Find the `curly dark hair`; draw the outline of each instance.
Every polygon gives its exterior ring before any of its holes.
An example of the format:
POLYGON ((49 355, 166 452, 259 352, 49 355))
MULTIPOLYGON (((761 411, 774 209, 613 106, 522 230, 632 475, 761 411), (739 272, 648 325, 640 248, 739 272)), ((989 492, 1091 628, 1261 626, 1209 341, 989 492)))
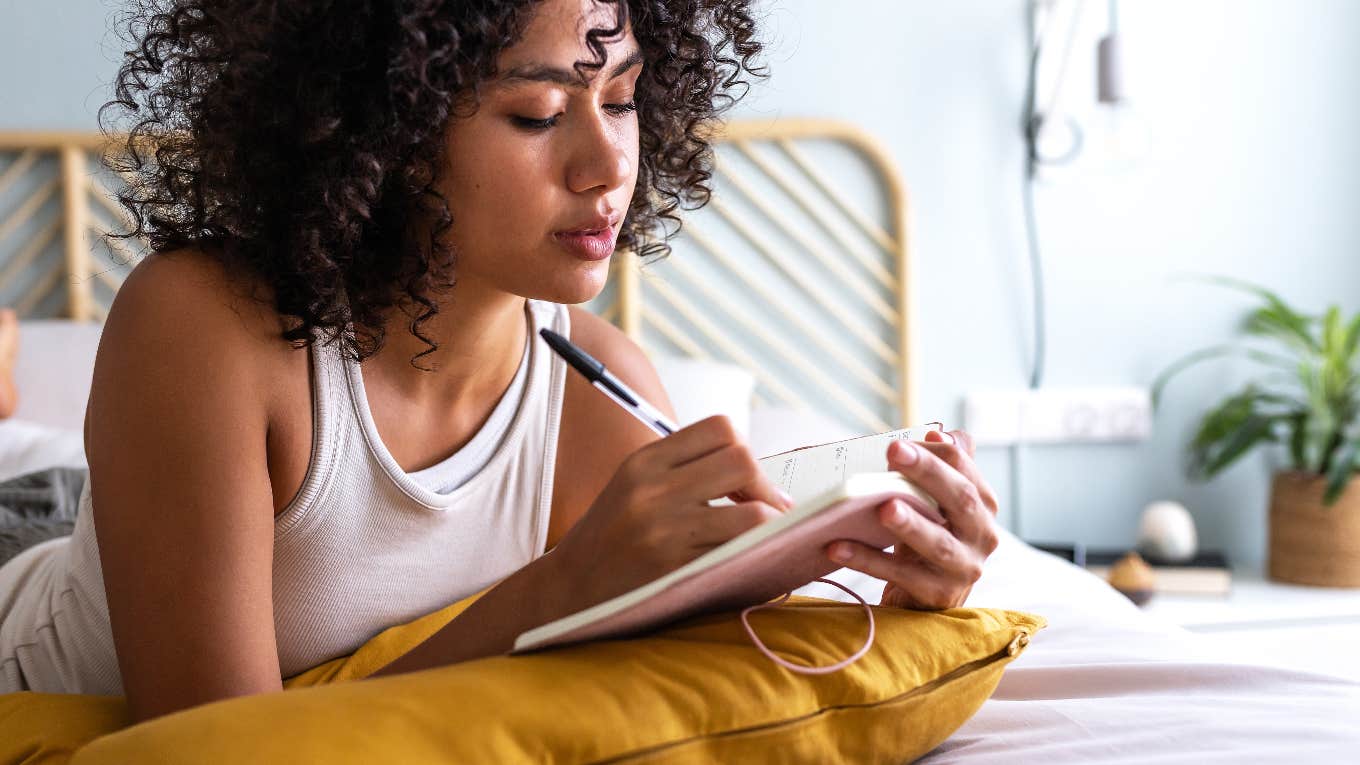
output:
MULTIPOLYGON (((445 198, 434 186, 441 167, 442 139, 449 119, 476 111, 480 83, 496 74, 496 54, 518 41, 538 0, 135 0, 124 23, 133 43, 115 78, 115 98, 100 109, 100 128, 113 135, 112 122, 127 119, 126 139, 104 162, 129 180, 118 196, 132 218, 123 238, 143 237, 157 253, 193 246, 222 261, 233 273, 243 270, 271 286, 275 310, 291 324, 281 335, 296 348, 309 346, 318 328, 360 362, 384 345, 383 316, 401 300, 424 306, 409 330, 429 347, 410 362, 438 348, 419 328, 439 311, 429 294, 453 286, 455 256, 438 239, 453 223, 445 198), (407 222, 418 212, 435 224, 417 237, 407 222)), ((575 63, 582 75, 605 65, 604 44, 630 24, 645 61, 635 92, 640 140, 637 184, 617 245, 652 260, 670 253, 666 241, 680 229, 677 211, 707 204, 713 162, 708 132, 749 86, 743 75, 766 76, 754 59, 761 52, 748 0, 595 0, 615 8, 613 28, 590 28, 584 39, 595 60, 575 63)))

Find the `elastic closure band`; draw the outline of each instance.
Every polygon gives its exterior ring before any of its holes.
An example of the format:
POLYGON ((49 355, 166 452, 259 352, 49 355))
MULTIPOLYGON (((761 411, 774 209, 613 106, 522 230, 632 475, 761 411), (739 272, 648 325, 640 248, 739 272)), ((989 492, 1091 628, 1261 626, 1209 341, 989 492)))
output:
POLYGON ((837 582, 828 579, 820 578, 813 581, 828 583, 837 587, 854 597, 864 607, 868 620, 869 627, 866 642, 858 651, 836 664, 820 667, 812 667, 793 664, 771 652, 760 640, 750 625, 747 616, 750 612, 780 605, 790 597, 791 593, 786 593, 777 600, 744 608, 740 614, 743 627, 757 648, 769 659, 789 670, 805 674, 824 674, 840 670, 862 657, 872 645, 875 633, 875 625, 872 609, 863 598, 849 588, 837 582))

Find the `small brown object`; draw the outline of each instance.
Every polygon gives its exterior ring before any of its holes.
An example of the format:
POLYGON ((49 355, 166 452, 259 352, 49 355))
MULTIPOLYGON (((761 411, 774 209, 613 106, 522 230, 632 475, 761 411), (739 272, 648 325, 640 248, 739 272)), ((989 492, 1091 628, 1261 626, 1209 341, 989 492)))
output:
POLYGON ((1111 567, 1108 576, 1109 584, 1136 604, 1142 606, 1151 598, 1155 591, 1155 574, 1150 566, 1135 552, 1129 552, 1111 567))
POLYGON ((1283 471, 1274 476, 1269 516, 1269 540, 1268 571, 1270 579, 1297 584, 1332 587, 1360 587, 1360 478, 1353 478, 1334 504, 1325 507, 1323 500, 1326 480, 1324 476, 1298 471, 1283 471))

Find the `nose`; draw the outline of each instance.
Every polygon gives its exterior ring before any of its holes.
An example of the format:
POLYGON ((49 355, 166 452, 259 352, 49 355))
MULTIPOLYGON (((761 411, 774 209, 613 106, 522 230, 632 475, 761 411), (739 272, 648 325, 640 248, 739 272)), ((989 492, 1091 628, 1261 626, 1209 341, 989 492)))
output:
POLYGON ((576 136, 577 142, 566 170, 567 187, 573 192, 610 191, 622 186, 631 176, 633 160, 626 144, 631 131, 609 122, 613 118, 598 111, 591 119, 582 122, 576 136))

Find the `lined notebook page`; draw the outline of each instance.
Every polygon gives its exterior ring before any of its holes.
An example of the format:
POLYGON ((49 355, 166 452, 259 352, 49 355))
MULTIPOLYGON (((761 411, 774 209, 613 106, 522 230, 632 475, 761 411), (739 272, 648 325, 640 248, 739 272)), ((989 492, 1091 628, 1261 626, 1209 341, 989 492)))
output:
POLYGON ((761 458, 757 461, 764 473, 779 487, 790 494, 798 504, 841 484, 853 474, 889 471, 886 456, 887 448, 894 440, 922 440, 926 432, 937 427, 919 426, 859 437, 805 448, 761 458))

